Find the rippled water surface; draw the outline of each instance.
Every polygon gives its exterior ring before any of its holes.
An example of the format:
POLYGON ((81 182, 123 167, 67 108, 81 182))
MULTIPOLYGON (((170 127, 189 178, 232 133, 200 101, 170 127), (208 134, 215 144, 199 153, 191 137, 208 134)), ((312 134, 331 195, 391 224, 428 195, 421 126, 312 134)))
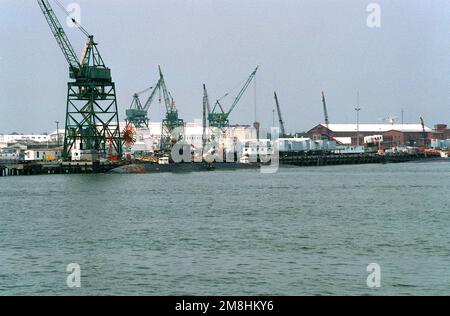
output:
POLYGON ((319 295, 341 295, 450 294, 450 162, 431 162, 380 165, 336 166, 313 168, 282 168, 278 174, 269 175, 253 170, 168 174, 123 175, 117 174, 91 175, 64 175, 0 178, 0 295, 48 295, 137 295, 141 294, 160 295, 319 295), (81 288, 71 289, 66 286, 66 268, 69 263, 78 263, 81 267, 81 288), (381 289, 369 289, 366 284, 368 264, 373 262, 381 265, 381 289))

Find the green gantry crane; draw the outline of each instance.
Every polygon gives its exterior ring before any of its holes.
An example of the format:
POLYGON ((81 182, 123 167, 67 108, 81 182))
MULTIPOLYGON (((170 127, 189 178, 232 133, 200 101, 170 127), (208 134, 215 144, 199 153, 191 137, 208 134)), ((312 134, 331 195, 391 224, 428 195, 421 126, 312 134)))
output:
POLYGON ((218 128, 225 129, 229 127, 229 117, 232 112, 240 100, 255 76, 259 67, 258 65, 250 75, 239 92, 229 110, 226 113, 225 111, 221 103, 220 103, 222 99, 229 95, 228 93, 216 101, 214 106, 212 110, 210 108, 208 111, 208 116, 209 126, 218 128))
MULTIPOLYGON (((105 64, 99 52, 93 36, 73 19, 71 20, 87 38, 83 52, 79 61, 65 32, 53 10, 48 0, 37 0, 51 30, 69 65, 69 78, 75 80, 68 83, 66 110, 65 133, 63 159, 68 160, 72 151, 79 142, 80 150, 92 152, 93 160, 97 160, 100 155, 106 156, 108 154, 110 160, 120 159, 122 155, 122 143, 120 131, 115 86, 111 76, 111 71, 105 64)), ((61 7, 61 3, 56 3, 61 7)))
POLYGON ((155 86, 146 89, 133 95, 133 100, 130 108, 126 110, 126 119, 127 123, 131 123, 137 128, 148 127, 149 120, 148 115, 148 111, 153 101, 157 91, 160 91, 162 80, 161 77, 155 86), (147 92, 152 91, 145 104, 143 106, 140 99, 140 95, 147 92))
POLYGON ((176 109, 174 100, 172 96, 168 90, 160 66, 158 66, 159 70, 160 78, 160 91, 161 89, 166 111, 165 117, 162 122, 162 129, 160 147, 161 152, 170 152, 174 143, 182 139, 184 134, 184 121, 178 117, 178 110, 176 109))

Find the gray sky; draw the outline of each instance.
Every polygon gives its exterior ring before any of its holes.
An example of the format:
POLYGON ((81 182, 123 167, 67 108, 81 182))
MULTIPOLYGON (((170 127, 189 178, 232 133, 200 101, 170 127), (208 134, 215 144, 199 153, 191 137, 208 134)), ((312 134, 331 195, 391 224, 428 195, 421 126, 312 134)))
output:
MULTIPOLYGON (((153 1, 131 0, 59 0, 65 4, 76 2, 82 6, 82 24, 96 37, 104 60, 111 69, 116 83, 121 121, 132 98, 132 94, 154 84, 157 79, 157 64, 161 66, 181 116, 186 120, 201 118, 202 83, 206 83, 212 100, 220 96, 244 80, 257 64, 261 65, 256 81, 258 119, 265 126, 272 124, 273 90, 277 90, 288 131, 303 131, 322 121, 321 91, 325 89, 331 123, 355 122, 356 90, 360 90, 361 120, 368 123, 379 123, 381 117, 400 114, 402 107, 405 111, 405 121, 417 123, 421 114, 429 126, 439 122, 450 123, 449 88, 450 68, 449 60, 450 0, 381 0, 377 1, 349 0, 163 0, 153 1), (381 28, 369 28, 366 23, 367 16, 366 7, 371 1, 381 4, 381 28)), ((55 128, 54 120, 64 121, 68 67, 35 0, 0 0, 0 132, 42 132, 55 128)), ((254 87, 252 84, 231 117, 231 123, 251 123, 254 119, 254 87)), ((67 33, 77 53, 81 53, 84 38, 77 29, 68 29, 67 33)), ((164 110, 155 102, 150 112, 151 121, 159 121, 164 110)), ((53 6, 61 21, 65 20, 61 10, 53 6)), ((232 97, 223 102, 230 106, 232 97)))

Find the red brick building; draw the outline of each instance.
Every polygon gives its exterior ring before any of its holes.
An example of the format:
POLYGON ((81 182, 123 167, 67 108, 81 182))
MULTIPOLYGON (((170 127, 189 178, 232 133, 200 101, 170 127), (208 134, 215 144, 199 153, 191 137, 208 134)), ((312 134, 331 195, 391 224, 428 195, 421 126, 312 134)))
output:
MULTIPOLYGON (((307 132, 308 136, 312 139, 319 139, 325 136, 331 136, 342 143, 350 143, 355 146, 358 143, 357 136, 358 135, 360 145, 364 144, 364 137, 378 135, 383 135, 383 146, 388 147, 392 147, 401 145, 414 146, 420 146, 423 142, 424 134, 421 124, 359 124, 359 128, 356 124, 329 124, 328 128, 324 123, 317 125, 307 132)), ((425 127, 425 136, 427 140, 441 136, 443 136, 443 133, 437 135, 435 131, 428 127, 425 127)))

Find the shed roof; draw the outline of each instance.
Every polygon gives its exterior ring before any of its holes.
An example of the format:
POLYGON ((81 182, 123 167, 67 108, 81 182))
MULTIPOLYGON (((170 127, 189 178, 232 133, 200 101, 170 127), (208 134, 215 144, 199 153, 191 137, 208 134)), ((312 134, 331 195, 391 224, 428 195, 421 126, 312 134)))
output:
MULTIPOLYGON (((359 124, 359 132, 375 132, 373 133, 381 132, 385 132, 393 130, 405 132, 423 132, 422 125, 420 124, 359 124)), ((357 132, 357 124, 329 124, 329 129, 334 132, 357 132)), ((433 130, 430 128, 425 126, 425 132, 430 132, 433 130)), ((325 127, 326 127, 326 124, 319 124, 325 127)))

